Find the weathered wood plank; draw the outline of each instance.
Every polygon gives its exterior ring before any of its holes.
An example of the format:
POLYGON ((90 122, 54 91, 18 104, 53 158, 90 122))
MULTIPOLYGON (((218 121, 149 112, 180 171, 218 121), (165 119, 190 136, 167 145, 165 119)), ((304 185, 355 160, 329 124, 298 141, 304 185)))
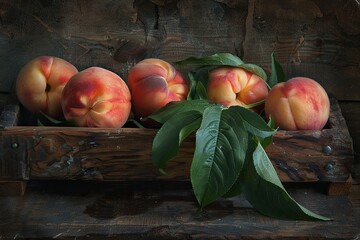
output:
POLYGON ((287 188, 291 196, 304 206, 317 213, 330 217, 334 221, 326 222, 284 221, 263 216, 256 212, 243 197, 221 199, 205 208, 201 213, 197 212, 198 207, 189 183, 160 182, 109 184, 89 182, 47 182, 30 182, 25 196, 19 197, 0 197, 0 238, 5 239, 54 238, 69 239, 101 239, 105 237, 112 239, 281 239, 354 239, 359 236, 360 213, 358 207, 345 196, 329 197, 310 188, 287 188))
POLYGON ((180 60, 193 55, 197 56, 211 54, 215 52, 223 52, 242 53, 242 45, 245 29, 245 22, 247 7, 247 0, 236 1, 231 4, 203 0, 195 1, 148 1, 144 0, 136 1, 132 0, 80 1, 73 2, 55 1, 35 1, 31 5, 19 0, 14 1, 6 0, 0 3, 1 14, 0 37, 1 55, 0 66, 9 66, 0 69, 1 80, 0 85, 0 91, 11 91, 11 87, 21 67, 29 60, 39 55, 53 55, 61 57, 71 62, 81 70, 94 65, 104 67, 117 73, 126 80, 129 68, 137 61, 147 57, 156 57, 171 61, 180 60))
MULTIPOLYGON (((1 134, 1 150, 2 173, 0 177, 6 179, 72 179, 116 181, 141 180, 150 181, 158 179, 179 180, 185 181, 189 180, 189 171, 195 145, 194 135, 184 142, 176 159, 168 163, 167 168, 168 175, 162 175, 155 169, 150 160, 152 142, 157 130, 153 129, 124 128, 120 129, 94 128, 52 127, 21 126, 4 128, 1 134)), ((327 127, 320 131, 278 131, 274 136, 274 141, 266 150, 282 182, 318 182, 316 181, 343 183, 348 179, 353 158, 352 142, 339 106, 336 100, 332 98, 331 107, 331 113, 327 127)))
POLYGON ((24 194, 26 189, 27 181, 21 180, 4 180, 0 179, 0 197, 3 196, 19 196, 24 194))
MULTIPOLYGON (((90 1, 65 2, 61 1, 34 1, 32 5, 21 1, 11 1, 5 0, 0 3, 1 14, 0 39, 2 57, 0 61, 1 66, 13 66, 0 69, 1 76, 0 91, 11 91, 16 76, 22 65, 32 58, 39 55, 56 55, 71 61, 81 69, 95 65, 110 69, 126 77, 129 68, 137 61, 145 57, 159 57, 171 61, 182 59, 186 57, 207 55, 217 52, 231 52, 243 57, 246 61, 258 64, 267 69, 270 65, 270 52, 275 51, 279 60, 285 67, 285 72, 288 77, 302 75, 313 77, 323 85, 327 91, 341 100, 359 101, 359 52, 360 16, 357 2, 353 0, 335 1, 330 4, 315 0, 289 1, 283 4, 273 1, 240 0, 236 1, 132 1, 128 0, 116 1, 107 0, 102 2, 90 1)), ((284 179, 300 179, 294 171, 299 165, 289 167, 286 163, 277 161, 278 170, 284 179)), ((315 167, 310 173, 311 178, 327 179, 323 174, 324 169, 315 167)), ((336 171, 344 171, 343 165, 334 164, 336 171)), ((319 150, 318 157, 311 153, 311 157, 316 163, 321 155, 319 150)), ((24 177, 24 170, 16 171, 18 176, 24 177)), ((355 142, 355 155, 357 156, 357 142, 355 142)), ((19 162, 26 166, 26 162, 19 162)))
POLYGON ((360 101, 349 101, 345 102, 340 102, 340 106, 348 127, 351 136, 353 140, 354 150, 354 163, 352 167, 352 173, 354 178, 359 178, 360 176, 360 101))
POLYGON ((294 0, 283 2, 272 0, 268 1, 250 0, 246 26, 247 28, 244 44, 244 60, 261 65, 265 68, 269 68, 271 60, 270 55, 274 50, 279 61, 284 68, 286 77, 305 76, 315 79, 331 94, 340 100, 360 100, 360 80, 358 82, 360 57, 360 46, 358 41, 360 33, 360 13, 359 2, 352 0, 326 2, 328 1, 300 0, 294 0))
POLYGON ((327 191, 328 195, 334 196, 341 195, 349 195, 351 190, 352 184, 352 179, 351 174, 350 176, 345 182, 337 183, 329 183, 327 191))
MULTIPOLYGON (((26 184, 24 180, 27 180, 28 175, 23 173, 27 172, 28 165, 24 164, 25 157, 20 151, 15 158, 13 154, 7 155, 7 157, 0 158, 0 196, 6 194, 12 195, 17 193, 20 194, 24 193, 25 188, 26 184)), ((2 130, 5 128, 10 128, 15 126, 19 124, 20 114, 20 106, 15 95, 11 94, 7 95, 5 99, 2 99, 4 105, 1 109, 0 118, 0 148, 1 156, 4 156, 4 144, 2 136, 2 130)), ((14 143, 10 147, 15 149, 19 146, 14 143)))
MULTIPOLYGON (((29 165, 29 169, 30 178, 55 179, 129 180, 142 179, 153 180, 159 178, 178 178, 183 179, 185 171, 189 166, 189 162, 179 160, 170 165, 168 170, 171 174, 167 176, 162 176, 152 165, 150 159, 152 140, 156 132, 155 130, 145 130, 133 128, 119 129, 62 128, 46 127, 16 127, 11 131, 3 134, 4 142, 4 160, 10 158, 14 160, 15 164, 22 159, 16 154, 18 153, 25 157, 25 163, 29 165), (9 146, 16 143, 18 147, 14 149, 9 146)), ((191 159, 193 149, 194 141, 190 141, 184 144, 183 159, 191 159)))

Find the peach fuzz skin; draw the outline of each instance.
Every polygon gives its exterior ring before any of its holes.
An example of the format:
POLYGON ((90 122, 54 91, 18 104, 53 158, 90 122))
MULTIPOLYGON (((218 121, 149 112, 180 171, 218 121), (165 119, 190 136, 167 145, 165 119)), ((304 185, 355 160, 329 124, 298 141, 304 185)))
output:
POLYGON ((66 119, 73 122, 80 127, 99 127, 120 128, 125 124, 129 117, 131 109, 131 96, 128 87, 121 77, 116 74, 115 73, 100 67, 90 67, 73 76, 68 82, 63 90, 62 101, 62 108, 66 119))
POLYGON ((279 83, 272 88, 265 103, 265 115, 269 118, 270 114, 276 126, 284 130, 321 130, 325 125, 329 117, 330 109, 330 104, 328 96, 326 92, 320 84, 310 78, 300 77, 296 77, 285 82, 279 83))
POLYGON ((128 77, 128 82, 132 97, 132 107, 134 115, 139 118, 146 117, 150 115, 172 101, 179 101, 187 99, 188 87, 186 82, 180 73, 169 63, 160 59, 150 58, 141 61, 131 68, 128 77))
POLYGON ((268 89, 265 81, 258 76, 241 68, 233 67, 220 67, 210 72, 209 79, 207 90, 208 92, 208 99, 213 102, 219 103, 226 106, 243 106, 259 102, 265 99, 268 93, 268 89))
POLYGON ((16 94, 20 102, 26 109, 35 114, 39 114, 41 112, 55 119, 63 119, 63 114, 61 106, 61 95, 64 87, 70 78, 78 72, 75 66, 64 60, 63 59, 51 56, 40 56, 27 63, 20 71, 16 83, 16 94))

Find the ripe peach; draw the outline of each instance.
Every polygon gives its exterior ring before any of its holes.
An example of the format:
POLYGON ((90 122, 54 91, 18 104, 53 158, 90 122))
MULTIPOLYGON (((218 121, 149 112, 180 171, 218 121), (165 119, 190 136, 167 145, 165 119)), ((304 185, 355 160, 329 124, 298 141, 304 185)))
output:
POLYGON ((187 99, 188 87, 186 82, 180 73, 169 63, 160 59, 150 58, 141 61, 131 68, 128 77, 128 82, 132 97, 132 108, 136 117, 144 117, 148 116, 167 104, 172 101, 179 101, 187 99))
POLYGON ((100 67, 90 67, 73 76, 66 85, 63 91, 62 98, 62 107, 66 120, 73 121, 77 126, 86 127, 109 127, 118 128, 123 126, 128 119, 131 109, 131 96, 128 87, 121 77, 116 74, 115 73, 100 67))
POLYGON ((243 106, 259 102, 265 99, 268 93, 268 89, 265 81, 257 75, 250 72, 242 68, 234 67, 220 67, 210 72, 208 85, 207 90, 208 94, 208 98, 210 101, 222 104, 226 106, 235 106, 233 105, 243 106))
POLYGON ((27 63, 21 70, 16 81, 16 94, 21 104, 32 113, 37 114, 41 111, 51 117, 62 120, 63 116, 61 105, 61 96, 63 88, 70 78, 79 71, 70 63, 60 58, 49 56, 40 56, 27 63))
POLYGON ((321 130, 325 125, 329 117, 330 105, 328 95, 322 86, 313 79, 302 77, 296 77, 284 82, 276 84, 269 92, 269 94, 265 103, 265 113, 267 117, 271 116, 273 118, 275 125, 281 129, 288 130, 321 130))

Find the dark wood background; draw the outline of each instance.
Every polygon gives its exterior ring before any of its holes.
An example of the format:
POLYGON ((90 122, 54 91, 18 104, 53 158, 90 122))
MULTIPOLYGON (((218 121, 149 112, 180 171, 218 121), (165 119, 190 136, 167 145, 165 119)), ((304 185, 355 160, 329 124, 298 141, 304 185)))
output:
POLYGON ((204 56, 220 52, 228 52, 236 54, 248 63, 256 63, 268 71, 271 63, 270 54, 274 51, 283 67, 287 78, 295 76, 305 76, 313 78, 323 85, 327 92, 338 99, 354 143, 355 162, 352 170, 354 178, 360 175, 360 6, 358 0, 290 0, 286 1, 268 0, 200 0, 196 1, 182 0, 115 0, 93 1, 78 0, 70 1, 48 0, 6 0, 0 2, 0 90, 2 100, 12 91, 15 80, 20 69, 26 62, 39 55, 52 55, 61 57, 71 62, 81 70, 91 66, 101 66, 116 72, 126 80, 128 70, 138 61, 147 57, 156 57, 172 62, 192 56, 204 56))
MULTIPOLYGON (((333 218, 332 222, 310 222, 277 220, 265 217, 254 211, 244 198, 218 201, 199 214, 191 188, 188 184, 156 183, 152 185, 135 182, 110 185, 99 182, 66 182, 30 181, 23 196, 8 196, 0 198, 0 239, 33 239, 37 238, 78 239, 124 239, 280 239, 359 239, 360 185, 360 9, 359 0, 224 0, 72 0, 0 0, 0 110, 13 88, 18 72, 30 60, 40 55, 53 55, 66 59, 81 70, 91 66, 99 66, 114 71, 126 80, 129 69, 139 60, 149 57, 161 58, 171 62, 194 56, 200 57, 222 52, 228 52, 238 55, 246 62, 257 64, 269 72, 271 60, 270 55, 273 51, 284 68, 286 77, 301 76, 311 77, 323 85, 327 92, 338 100, 353 140, 355 160, 351 171, 354 178, 352 192, 349 196, 327 196, 308 186, 287 186, 291 195, 302 204, 315 212, 333 218)), ((188 69, 181 68, 184 74, 188 69)))

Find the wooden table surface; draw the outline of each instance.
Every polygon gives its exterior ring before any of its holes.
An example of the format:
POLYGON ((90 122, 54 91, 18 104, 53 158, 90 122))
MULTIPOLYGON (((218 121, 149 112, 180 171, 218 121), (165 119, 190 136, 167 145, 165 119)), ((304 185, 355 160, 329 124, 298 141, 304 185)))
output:
POLYGON ((10 196, 0 197, 0 239, 27 239, 31 238, 62 239, 219 239, 348 239, 360 239, 360 185, 353 185, 351 196, 328 196, 321 192, 318 187, 293 185, 285 186, 290 194, 301 204, 317 213, 330 217, 333 221, 323 222, 289 221, 274 219, 258 214, 243 197, 219 200, 206 208, 202 212, 198 212, 196 202, 189 184, 180 182, 148 182, 112 183, 66 181, 30 181, 23 196, 10 196))

